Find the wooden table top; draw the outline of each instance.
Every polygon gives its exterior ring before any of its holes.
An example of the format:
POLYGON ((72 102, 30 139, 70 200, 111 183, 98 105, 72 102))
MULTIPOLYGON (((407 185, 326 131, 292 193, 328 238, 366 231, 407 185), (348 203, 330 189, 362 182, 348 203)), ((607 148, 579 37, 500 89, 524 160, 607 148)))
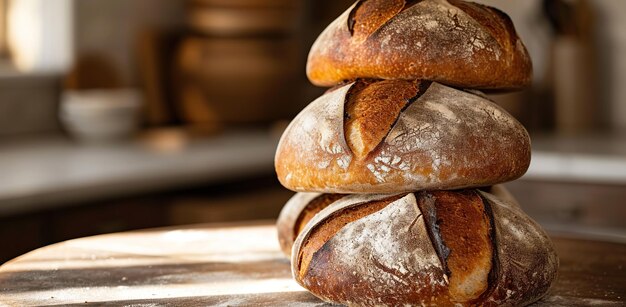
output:
MULTIPOLYGON (((291 280, 289 261, 279 251, 275 227, 267 223, 234 226, 215 226, 207 225, 173 229, 163 229, 129 232, 77 239, 41 248, 8 262, 0 267, 0 306, 90 306, 205 306, 210 305, 233 306, 327 306, 291 280)), ((583 305, 626 306, 626 244, 552 236, 562 263, 558 280, 548 295, 535 306, 578 306, 583 305)))

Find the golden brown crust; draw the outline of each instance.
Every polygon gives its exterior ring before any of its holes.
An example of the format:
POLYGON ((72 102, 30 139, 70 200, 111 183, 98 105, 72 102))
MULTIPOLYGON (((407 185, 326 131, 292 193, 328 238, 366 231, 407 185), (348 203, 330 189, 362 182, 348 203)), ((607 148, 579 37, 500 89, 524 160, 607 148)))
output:
POLYGON ((459 302, 467 302, 478 298, 488 287, 488 276, 492 266, 493 250, 490 236, 491 226, 481 198, 477 192, 472 190, 456 192, 441 191, 431 192, 436 202, 436 211, 438 228, 444 245, 450 250, 446 260, 446 266, 450 272, 449 281, 449 290, 452 300, 459 302))
POLYGON ((402 1, 365 0, 358 2, 330 25, 320 36, 310 51, 307 66, 307 74, 312 83, 321 86, 331 86, 344 81, 358 78, 422 80, 430 80, 459 87, 468 88, 509 90, 522 88, 531 82, 532 65, 526 49, 518 37, 511 21, 504 13, 489 7, 469 2, 440 0, 402 1))
POLYGON ((277 230, 278 238, 281 249, 286 256, 290 257, 293 243, 298 234, 315 215, 329 205, 345 196, 341 194, 300 193, 296 193, 285 205, 281 211, 277 220, 277 230))
POLYGON ((311 219, 318 213, 332 203, 346 195, 340 194, 323 194, 310 202, 304 209, 299 216, 294 225, 294 229, 293 233, 292 242, 302 230, 311 219))
POLYGON ((317 215, 297 237, 292 255, 292 269, 296 281, 314 294, 327 301, 349 305, 370 306, 425 305, 495 306, 500 305, 514 306, 529 304, 543 296, 556 276, 558 261, 551 242, 540 227, 514 205, 509 204, 488 193, 476 190, 411 193, 395 197, 396 201, 386 202, 384 196, 350 195, 332 204, 317 215), (418 204, 424 198, 434 199, 435 219, 425 218, 428 212, 422 210, 418 204), (433 236, 441 236, 449 254, 439 255, 433 236), (482 273, 479 278, 468 278, 472 272, 483 272, 486 267, 489 277, 482 273), (435 230, 435 234, 429 233, 428 228, 435 230), (464 281, 460 288, 458 281, 464 281))
POLYGON ((357 207, 349 208, 336 212, 321 224, 316 227, 309 235, 306 240, 302 245, 298 259, 300 271, 300 278, 306 272, 308 268, 313 255, 317 251, 325 244, 327 240, 339 231, 342 227, 351 222, 371 214, 380 210, 392 202, 400 198, 400 196, 394 196, 387 199, 379 200, 370 202, 357 207))
MULTIPOLYGON (((433 82, 421 95, 400 113, 393 126, 380 143, 372 147, 373 151, 363 155, 353 154, 344 131, 344 108, 353 84, 342 86, 324 95, 313 102, 294 119, 283 135, 277 149, 275 163, 278 178, 284 186, 295 191, 313 191, 329 193, 395 193, 429 189, 452 189, 487 186, 515 179, 524 174, 530 164, 530 139, 522 125, 504 110, 483 97, 433 82)), ((386 119, 384 123, 368 123, 377 127, 387 127, 386 119)), ((403 83, 407 81, 383 81, 388 84, 403 83)), ((372 136, 368 144, 377 143, 372 136)), ((360 130, 364 136, 370 130, 360 130)), ((371 104, 379 103, 372 99, 371 104)), ((371 121, 379 120, 373 117, 371 121)))
POLYGON ((486 192, 478 191, 492 211, 497 254, 496 271, 497 282, 491 284, 490 294, 483 299, 486 305, 498 305, 525 306, 539 299, 545 295, 558 274, 559 260, 554 250, 553 244, 542 228, 533 220, 524 213, 516 203, 512 203, 486 192))
POLYGON ((348 145, 353 153, 360 158, 370 153, 383 139, 392 127, 401 112, 418 93, 419 89, 419 81, 382 81, 370 83, 362 81, 358 81, 351 89, 346 102, 346 118, 344 124, 346 139, 348 145))
POLYGON ((308 204, 309 202, 324 194, 318 193, 296 193, 293 197, 289 199, 282 209, 277 220, 276 226, 277 228, 277 235, 280 247, 284 254, 289 257, 291 254, 291 250, 295 237, 293 234, 294 226, 302 211, 308 204))
POLYGON ((349 19, 349 29, 356 38, 356 39, 363 40, 365 39, 401 11, 405 6, 405 0, 371 0, 367 1, 358 1, 358 2, 349 19))

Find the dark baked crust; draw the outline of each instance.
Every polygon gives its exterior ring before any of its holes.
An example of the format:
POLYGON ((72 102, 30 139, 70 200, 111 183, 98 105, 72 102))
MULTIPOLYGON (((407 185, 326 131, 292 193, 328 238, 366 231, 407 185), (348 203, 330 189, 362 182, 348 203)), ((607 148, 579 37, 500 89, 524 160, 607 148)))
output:
POLYGON ((500 305, 523 306, 530 304, 545 295, 558 274, 559 260, 554 250, 553 244, 543 229, 522 211, 516 203, 512 203, 488 193, 480 191, 481 196, 490 206, 493 213, 494 233, 497 252, 496 274, 497 282, 491 283, 490 295, 484 298, 486 305, 500 305))
POLYGON ((278 238, 281 249, 288 258, 291 254, 291 249, 295 239, 309 221, 318 213, 332 203, 346 195, 340 194, 300 193, 299 193, 291 198, 285 205, 281 211, 277 220, 277 224, 278 238))
POLYGON ((442 242, 449 252, 445 260, 446 272, 450 274, 448 278, 449 284, 449 295, 453 301, 469 302, 476 299, 488 289, 488 278, 492 267, 493 251, 493 241, 491 237, 491 222, 482 200, 478 193, 474 190, 465 190, 453 193, 445 191, 436 191, 421 197, 431 197, 434 201, 437 220, 433 222, 438 226, 442 242))
MULTIPOLYGON (((348 144, 352 135, 345 135, 345 105, 350 95, 356 95, 352 89, 358 82, 337 88, 313 102, 296 117, 285 131, 278 146, 275 161, 278 178, 285 187, 297 191, 333 193, 395 193, 429 189, 452 189, 487 186, 515 179, 524 174, 530 164, 530 139, 522 125, 504 110, 483 97, 433 82, 427 89, 420 88, 418 97, 404 108, 380 143, 377 137, 359 137, 370 142, 366 147, 372 151, 355 154, 348 144)), ((369 126, 388 127, 389 118, 379 117, 372 113, 363 117, 367 119, 369 126)), ((389 90, 389 97, 404 100, 409 95, 389 90)), ((384 84, 406 83, 400 80, 389 81, 384 84)), ((373 130, 361 129, 360 134, 367 134, 373 130)), ((370 104, 377 104, 377 100, 365 100, 370 104)), ((376 86, 375 82, 368 87, 376 86)))
POLYGON ((431 305, 478 305, 487 306, 508 305, 512 306, 525 305, 537 300, 545 294, 556 277, 558 260, 551 242, 539 226, 514 205, 509 204, 490 194, 477 190, 409 193, 396 196, 394 201, 383 195, 351 195, 341 199, 320 212, 299 235, 294 245, 292 255, 292 271, 296 280, 307 289, 324 300, 336 303, 364 306, 431 305), (454 280, 466 278, 466 273, 483 267, 488 270, 488 276, 480 273, 480 278, 466 280, 469 285, 460 296, 454 280), (438 216, 433 220, 425 218, 424 211, 417 205, 423 198, 431 198, 438 216), (429 229, 434 229, 450 253, 440 255, 429 229), (494 263, 484 267, 484 255, 494 263), (457 214, 466 215, 466 220, 455 218, 457 214), (455 252, 464 254, 453 257, 455 252), (473 292, 466 289, 480 289, 473 292))
POLYGON ((508 90, 521 88, 531 83, 532 65, 525 47, 518 37, 510 18, 499 10, 472 2, 437 0, 411 1, 385 0, 362 0, 355 4, 330 25, 319 37, 310 51, 307 66, 307 74, 311 82, 320 86, 332 86, 341 82, 358 78, 422 80, 429 80, 464 88, 508 90))

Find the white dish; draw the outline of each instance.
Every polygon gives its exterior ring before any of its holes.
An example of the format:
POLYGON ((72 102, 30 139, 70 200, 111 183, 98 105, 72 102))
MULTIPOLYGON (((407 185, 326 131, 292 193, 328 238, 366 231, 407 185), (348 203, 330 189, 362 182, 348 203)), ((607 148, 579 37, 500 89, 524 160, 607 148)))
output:
POLYGON ((107 141, 121 139, 131 136, 137 129, 142 100, 140 92, 135 89, 95 89, 93 90, 69 90, 62 93, 60 111, 60 120, 69 133, 81 140, 91 142, 107 141))

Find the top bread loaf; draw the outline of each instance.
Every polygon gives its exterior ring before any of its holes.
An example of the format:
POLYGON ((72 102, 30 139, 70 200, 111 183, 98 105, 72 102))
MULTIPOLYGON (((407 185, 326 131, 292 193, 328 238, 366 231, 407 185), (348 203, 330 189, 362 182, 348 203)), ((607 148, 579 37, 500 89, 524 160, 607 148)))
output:
POLYGON ((515 90, 528 85, 531 79, 532 65, 526 49, 519 38, 509 17, 497 9, 474 3, 451 0, 360 0, 327 27, 314 44, 310 52, 307 65, 307 74, 311 82, 320 86, 332 86, 342 82, 360 78, 422 80, 430 80, 457 87, 490 90, 515 90))

